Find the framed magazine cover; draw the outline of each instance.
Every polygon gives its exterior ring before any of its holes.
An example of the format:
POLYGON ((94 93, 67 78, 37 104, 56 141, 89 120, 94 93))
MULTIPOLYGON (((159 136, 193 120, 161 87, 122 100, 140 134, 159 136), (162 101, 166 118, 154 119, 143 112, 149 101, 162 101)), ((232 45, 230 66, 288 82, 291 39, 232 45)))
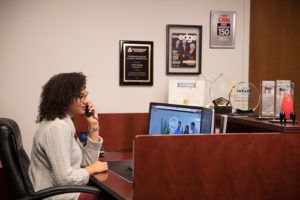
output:
POLYGON ((179 25, 167 24, 167 46, 166 50, 167 58, 167 68, 166 73, 170 75, 172 74, 185 75, 196 75, 201 74, 202 46, 202 26, 198 25, 179 25))

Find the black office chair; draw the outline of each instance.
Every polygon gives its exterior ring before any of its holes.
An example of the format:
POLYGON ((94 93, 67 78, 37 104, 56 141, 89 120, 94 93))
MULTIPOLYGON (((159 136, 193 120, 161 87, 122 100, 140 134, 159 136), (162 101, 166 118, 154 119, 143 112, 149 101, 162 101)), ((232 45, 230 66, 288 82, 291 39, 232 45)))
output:
POLYGON ((96 199, 98 199, 101 191, 97 187, 85 186, 72 185, 66 186, 59 186, 48 188, 35 192, 32 184, 29 177, 28 171, 30 160, 28 156, 23 147, 21 134, 18 126, 16 122, 10 119, 4 118, 0 118, 0 158, 3 168, 5 174, 8 179, 9 185, 12 191, 13 191, 11 195, 14 199, 29 199, 42 199, 56 195, 60 194, 69 193, 79 192, 84 193, 90 193, 95 194, 96 199))

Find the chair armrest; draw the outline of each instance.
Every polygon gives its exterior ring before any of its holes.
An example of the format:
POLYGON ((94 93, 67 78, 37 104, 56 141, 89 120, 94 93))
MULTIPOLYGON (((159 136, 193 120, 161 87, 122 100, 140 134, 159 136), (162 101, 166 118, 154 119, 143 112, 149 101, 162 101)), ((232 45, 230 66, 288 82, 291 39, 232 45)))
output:
POLYGON ((42 199, 53 196, 61 194, 70 193, 88 193, 95 194, 96 199, 98 199, 100 195, 101 190, 98 188, 90 186, 83 186, 73 185, 70 185, 66 186, 57 186, 44 189, 33 193, 30 197, 23 198, 20 200, 29 200, 42 199))

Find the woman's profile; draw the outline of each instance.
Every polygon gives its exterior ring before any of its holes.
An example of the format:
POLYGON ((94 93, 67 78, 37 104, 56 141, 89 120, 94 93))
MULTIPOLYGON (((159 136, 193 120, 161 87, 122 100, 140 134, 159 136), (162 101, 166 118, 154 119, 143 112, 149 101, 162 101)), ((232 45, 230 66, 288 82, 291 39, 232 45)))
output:
MULTIPOLYGON (((31 162, 29 168, 29 175, 35 191, 38 191, 50 187, 68 185, 86 185, 89 180, 89 176, 99 172, 105 172, 108 168, 107 163, 98 161, 100 150, 103 140, 99 135, 99 129, 98 115, 96 109, 91 101, 87 98, 88 92, 86 85, 86 76, 82 73, 61 73, 53 76, 43 87, 42 90, 37 119, 38 126, 34 136, 31 154, 31 162), (84 117, 87 124, 88 134, 87 142, 84 147, 79 140, 75 139, 75 127, 71 118, 77 115, 86 113, 86 108, 91 115, 90 117, 86 116, 84 117)), ((70 193, 56 196, 50 199, 85 199, 89 194, 79 193, 70 193)))

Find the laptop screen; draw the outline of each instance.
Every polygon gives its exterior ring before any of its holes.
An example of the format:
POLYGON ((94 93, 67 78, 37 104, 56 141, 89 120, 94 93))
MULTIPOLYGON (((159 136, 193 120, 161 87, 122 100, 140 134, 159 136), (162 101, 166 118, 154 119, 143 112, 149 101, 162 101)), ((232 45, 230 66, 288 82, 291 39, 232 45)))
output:
POLYGON ((213 129, 214 113, 212 109, 194 106, 190 106, 170 104, 160 103, 151 102, 149 108, 148 134, 199 134, 204 133, 202 134, 212 133, 213 129))

